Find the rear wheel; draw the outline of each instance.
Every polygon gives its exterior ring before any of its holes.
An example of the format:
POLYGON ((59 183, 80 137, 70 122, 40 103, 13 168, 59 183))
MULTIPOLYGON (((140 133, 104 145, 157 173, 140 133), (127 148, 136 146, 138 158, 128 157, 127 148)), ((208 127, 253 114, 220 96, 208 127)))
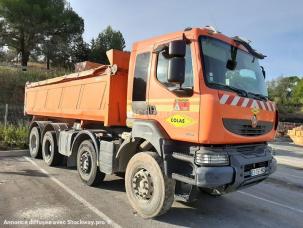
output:
POLYGON ((47 165, 52 166, 58 165, 63 159, 63 155, 59 154, 58 149, 56 137, 56 135, 54 131, 49 131, 44 134, 42 145, 42 153, 43 159, 47 165))
POLYGON ((157 153, 151 152, 142 152, 133 156, 129 162, 127 166, 125 177, 125 182, 126 192, 129 200, 132 206, 142 217, 147 218, 152 218, 160 215, 164 213, 170 209, 174 199, 175 181, 166 177, 163 172, 161 168, 161 160, 157 153))
POLYGON ((105 176, 105 174, 100 171, 98 166, 97 165, 97 160, 96 151, 94 146, 91 140, 84 140, 80 145, 78 150, 77 159, 77 169, 80 177, 83 182, 90 186, 96 186, 100 184, 104 180, 105 176))
POLYGON ((30 132, 29 139, 29 148, 30 154, 32 158, 37 158, 41 157, 41 149, 40 140, 40 136, 39 132, 38 127, 33 127, 30 132))

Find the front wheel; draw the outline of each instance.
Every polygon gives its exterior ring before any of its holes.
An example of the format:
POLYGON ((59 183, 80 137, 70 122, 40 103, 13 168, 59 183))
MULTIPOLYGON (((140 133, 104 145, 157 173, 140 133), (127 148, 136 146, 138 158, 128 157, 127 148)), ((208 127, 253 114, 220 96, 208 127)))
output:
POLYGON ((104 179, 105 178, 105 174, 101 172, 100 171, 97 165, 97 157, 95 148, 91 140, 84 140, 80 145, 78 150, 77 159, 77 169, 81 180, 89 186, 96 186, 100 184, 104 179))
POLYGON ((161 168, 161 160, 157 153, 151 152, 142 152, 133 156, 129 162, 127 166, 125 177, 125 182, 126 192, 129 200, 132 206, 142 217, 147 218, 152 218, 160 215, 164 213, 170 209, 174 199, 175 181, 166 177, 163 172, 161 168))

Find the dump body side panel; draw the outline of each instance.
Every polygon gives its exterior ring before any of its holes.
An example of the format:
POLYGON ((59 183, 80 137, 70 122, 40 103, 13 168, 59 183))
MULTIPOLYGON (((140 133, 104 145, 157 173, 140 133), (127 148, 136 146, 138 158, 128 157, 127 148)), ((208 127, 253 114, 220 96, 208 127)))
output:
POLYGON ((101 121, 107 126, 112 125, 123 126, 125 125, 126 107, 126 93, 127 75, 123 71, 114 75, 103 75, 87 77, 58 83, 26 88, 25 112, 30 115, 51 117, 82 120, 101 121))

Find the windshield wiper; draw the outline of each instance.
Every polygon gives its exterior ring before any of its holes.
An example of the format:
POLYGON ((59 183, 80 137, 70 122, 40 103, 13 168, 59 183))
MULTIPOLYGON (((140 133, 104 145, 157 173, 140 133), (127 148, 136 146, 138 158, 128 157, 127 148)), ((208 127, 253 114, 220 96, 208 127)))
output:
POLYGON ((250 92, 248 92, 248 95, 251 95, 256 98, 260 100, 262 100, 267 101, 268 99, 269 98, 263 95, 250 92))
POLYGON ((216 86, 218 86, 225 89, 235 92, 240 95, 246 97, 248 96, 248 93, 244 90, 231 86, 219 83, 210 83, 216 86))

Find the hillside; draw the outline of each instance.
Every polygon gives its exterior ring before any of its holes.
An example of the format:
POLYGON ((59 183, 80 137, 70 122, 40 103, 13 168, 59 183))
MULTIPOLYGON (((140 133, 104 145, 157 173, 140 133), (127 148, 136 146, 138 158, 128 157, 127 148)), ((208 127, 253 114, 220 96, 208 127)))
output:
POLYGON ((52 70, 50 71, 42 68, 40 64, 29 64, 28 71, 22 71, 19 67, 11 66, 0 66, 0 105, 7 104, 19 105, 23 105, 24 97, 24 87, 27 81, 33 82, 34 81, 38 81, 58 76, 63 75, 70 72, 66 72, 58 70, 52 70))

